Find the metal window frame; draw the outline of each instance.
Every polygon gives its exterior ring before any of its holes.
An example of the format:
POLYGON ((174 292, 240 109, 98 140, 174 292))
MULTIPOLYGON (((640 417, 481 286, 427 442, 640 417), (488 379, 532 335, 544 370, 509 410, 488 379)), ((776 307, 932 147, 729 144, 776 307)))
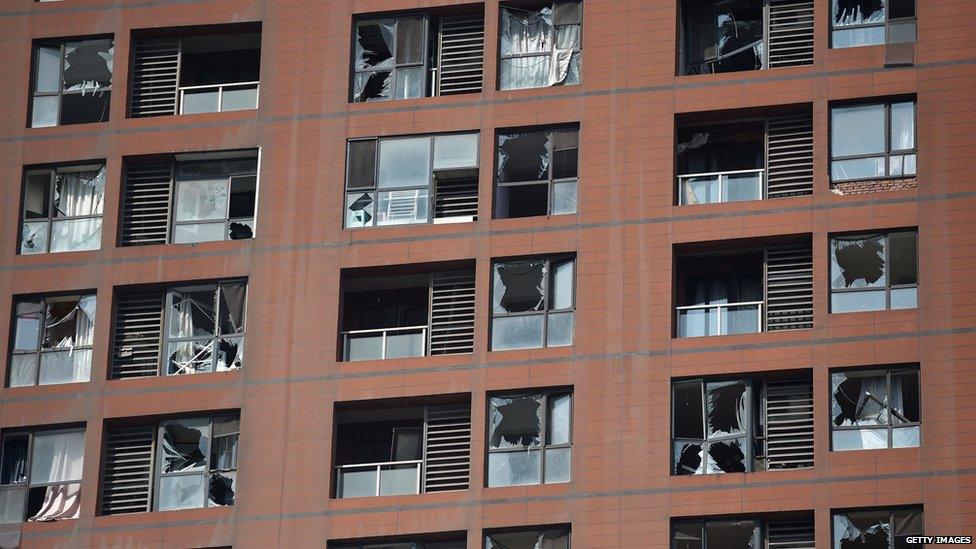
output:
MULTIPOLYGON (((210 414, 199 415, 179 416, 160 419, 155 425, 156 435, 154 439, 154 447, 160 449, 154 453, 151 492, 151 511, 159 511, 160 482, 162 478, 185 476, 202 476, 204 483, 204 504, 201 508, 218 507, 210 505, 210 492, 209 479, 213 473, 226 472, 237 472, 239 468, 229 469, 212 469, 211 456, 214 441, 213 428, 215 421, 227 419, 240 421, 240 413, 219 412, 210 414), (207 450, 204 454, 205 464, 202 471, 184 471, 169 473, 163 472, 165 455, 163 443, 165 431, 164 424, 168 422, 192 420, 206 418, 208 422, 207 450)), ((240 437, 240 427, 236 433, 220 435, 220 438, 236 435, 240 437)), ((174 510, 198 509, 191 508, 171 509, 174 510)))
POLYGON ((835 535, 834 523, 836 518, 841 515, 846 516, 852 513, 869 512, 887 512, 888 516, 888 545, 889 549, 896 549, 895 540, 895 513, 899 511, 917 512, 921 514, 924 528, 924 505, 905 505, 901 506, 894 506, 875 508, 832 509, 830 515, 830 529, 831 549, 841 549, 834 545, 835 535))
MULTIPOLYGON (((64 486, 76 484, 84 485, 83 478, 70 481, 32 483, 31 478, 31 471, 33 463, 34 445, 35 436, 39 434, 49 435, 54 434, 63 434, 80 432, 85 436, 87 430, 83 427, 47 428, 31 428, 15 429, 3 432, 0 438, 0 470, 3 465, 2 460, 5 454, 5 448, 8 438, 27 436, 27 459, 25 465, 26 481, 22 483, 15 483, 0 485, 0 492, 22 490, 24 507, 23 514, 19 523, 25 522, 27 518, 26 514, 30 490, 36 488, 55 486, 64 486)), ((84 444, 82 450, 84 451, 84 444)))
MULTIPOLYGON (((881 236, 884 240, 884 267, 885 285, 859 288, 834 288, 830 279, 829 283, 829 298, 836 294, 845 293, 876 292, 882 289, 885 293, 885 308, 876 310, 900 310, 891 308, 891 290, 919 288, 918 231, 916 227, 915 229, 901 229, 887 230, 877 233, 845 233, 828 235, 828 279, 832 278, 830 273, 834 260, 834 254, 833 245, 834 241, 843 240, 851 241, 868 239, 881 236), (912 284, 892 284, 890 276, 891 270, 890 235, 895 234, 909 234, 914 232, 916 240, 916 260, 915 264, 916 282, 912 284)), ((828 312, 833 314, 832 300, 828 298, 828 312)), ((844 314, 848 312, 869 312, 867 311, 846 311, 835 314, 844 314)))
MULTIPOLYGON (((866 44, 853 47, 875 46, 893 43, 889 41, 890 33, 889 33, 891 24, 906 21, 912 21, 917 23, 917 17, 918 1, 912 0, 915 5, 915 17, 891 18, 889 14, 889 6, 885 4, 884 15, 884 20, 879 22, 866 23, 837 26, 835 23, 835 16, 833 3, 831 3, 829 17, 830 24, 828 35, 828 48, 835 49, 833 33, 838 30, 871 28, 885 26, 885 40, 884 44, 866 44)), ((917 40, 917 28, 916 30, 916 42, 917 40)))
MULTIPOLYGON (((558 388, 536 391, 526 391, 489 393, 486 402, 486 450, 485 467, 488 467, 489 458, 492 454, 540 452, 539 485, 547 484, 545 480, 546 466, 546 455, 548 450, 572 449, 574 441, 575 405, 574 392, 572 388, 558 388), (539 435, 540 444, 537 448, 530 446, 526 447, 518 446, 507 448, 492 448, 488 442, 490 438, 492 399, 512 399, 541 396, 542 400, 540 407, 543 411, 542 423, 539 435), (550 410, 551 398, 569 395, 570 401, 569 424, 569 442, 563 443, 549 443, 551 417, 550 410)), ((502 488, 514 485, 488 486, 488 475, 485 474, 485 488, 502 488)), ((570 476, 572 476, 572 465, 570 465, 570 476)))
MULTIPOLYGON (((96 36, 86 36, 67 39, 43 40, 35 42, 32 47, 33 57, 30 86, 31 90, 28 113, 28 127, 33 129, 33 109, 35 99, 39 97, 58 97, 57 122, 54 126, 62 126, 63 95, 84 95, 85 90, 64 90, 64 75, 66 56, 66 47, 68 43, 77 43, 89 41, 106 40, 115 48, 114 35, 98 35, 96 36), (39 62, 38 50, 43 47, 56 47, 60 48, 59 59, 58 86, 59 90, 55 92, 40 92, 36 91, 39 62)), ((97 88, 99 92, 112 91, 111 82, 107 87, 97 88)), ((112 77, 114 81, 114 59, 113 57, 112 77)), ((87 122, 90 123, 101 123, 109 121, 107 119, 102 122, 87 122)))
POLYGON ((367 137, 348 139, 346 143, 346 168, 345 179, 341 203, 343 208, 343 213, 342 217, 343 229, 364 229, 381 227, 386 228, 399 226, 395 224, 378 225, 377 209, 379 201, 379 193, 404 190, 428 190, 428 212, 426 222, 406 223, 401 225, 414 225, 433 224, 435 217, 435 205, 437 189, 436 176, 437 171, 434 167, 435 149, 435 141, 437 137, 443 137, 473 135, 477 136, 478 144, 475 166, 467 167, 476 169, 480 176, 481 166, 481 156, 480 151, 481 139, 480 130, 408 135, 367 137), (381 142, 388 141, 419 139, 428 139, 428 164, 429 168, 428 181, 426 187, 417 185, 384 190, 379 187, 379 176, 381 157, 381 142), (352 143, 375 141, 374 158, 373 185, 369 187, 364 187, 349 189, 349 178, 351 170, 349 150, 352 143), (347 226, 347 217, 349 204, 348 199, 350 195, 362 193, 373 195, 372 218, 366 226, 347 226))
POLYGON ((887 425, 860 425, 838 426, 834 424, 832 415, 828 418, 831 435, 829 448, 831 452, 836 451, 833 446, 833 432, 838 431, 885 430, 887 443, 886 449, 893 449, 893 431, 897 428, 919 427, 919 444, 921 444, 922 430, 922 416, 921 395, 922 391, 920 365, 895 365, 889 366, 862 368, 843 368, 830 370, 829 374, 831 407, 834 400, 833 381, 835 375, 850 373, 871 374, 884 375, 886 380, 887 399, 884 404, 887 418, 887 425), (892 386, 892 376, 905 373, 914 373, 918 381, 918 393, 916 397, 919 407, 919 421, 894 424, 893 419, 894 411, 891 404, 892 386))
MULTIPOLYGON (((30 296, 24 296, 13 301, 13 318, 11 323, 12 335, 8 360, 7 376, 5 386, 10 389, 10 377, 12 370, 13 357, 36 355, 36 365, 33 385, 23 387, 34 387, 41 386, 39 382, 41 367, 41 360, 45 354, 51 354, 59 352, 93 350, 94 342, 89 345, 77 345, 69 349, 49 349, 45 350, 42 346, 47 329, 47 310, 49 300, 57 298, 76 298, 80 299, 90 296, 97 300, 97 292, 90 293, 47 294, 34 297, 41 301, 41 315, 39 323, 38 336, 35 349, 30 351, 16 351, 14 339, 17 327, 17 305, 24 302, 33 301, 30 296)), ((64 385, 68 383, 60 383, 55 385, 64 385)), ((96 319, 92 319, 93 325, 96 319)), ((75 322, 77 327, 77 318, 75 322)))
MULTIPOLYGON (((231 160, 251 160, 251 155, 229 158, 221 158, 179 161, 174 157, 172 163, 172 188, 170 204, 170 219, 167 229, 168 244, 190 244, 215 241, 206 241, 179 243, 175 242, 176 227, 191 225, 216 225, 222 223, 224 227, 223 236, 219 241, 229 241, 230 223, 250 219, 252 227, 252 239, 256 236, 257 228, 258 193, 260 188, 260 149, 253 149, 255 153, 253 157, 256 163, 254 172, 228 174, 226 181, 226 200, 222 219, 177 221, 177 211, 179 204, 179 190, 181 181, 179 177, 179 170, 181 165, 200 162, 217 163, 225 163, 231 160), (247 218, 238 217, 230 218, 230 211, 231 195, 234 178, 255 177, 255 191, 254 210, 251 217, 247 218)), ((250 152, 252 149, 245 149, 240 152, 250 152)), ((211 151, 217 153, 234 151, 211 151)))
POLYGON ((707 461, 709 456, 708 450, 712 443, 736 440, 746 440, 743 445, 746 470, 742 473, 756 472, 754 442, 757 436, 757 419, 758 409, 755 396, 753 378, 748 377, 741 377, 699 378, 685 379, 671 382, 671 447, 670 451, 671 461, 671 476, 681 476, 675 474, 676 443, 699 443, 702 448, 702 475, 717 474, 729 474, 724 472, 708 473, 707 461), (746 408, 745 413, 747 424, 743 430, 743 434, 731 435, 708 436, 708 395, 707 386, 713 383, 743 382, 745 386, 745 392, 746 408), (675 406, 675 386, 680 385, 692 385, 697 384, 700 390, 702 407, 701 411, 702 429, 702 439, 687 438, 674 436, 676 419, 675 406))
MULTIPOLYGON (((514 258, 508 259, 494 259, 491 263, 491 273, 489 302, 491 306, 491 316, 488 340, 490 344, 495 319, 524 316, 543 316, 542 343, 541 348, 548 348, 548 330, 549 318, 550 314, 571 313, 575 314, 577 299, 576 295, 578 272, 577 257, 573 254, 560 254, 550 256, 514 258), (516 263, 530 263, 536 261, 543 261, 543 298, 542 309, 538 310, 517 312, 498 312, 494 310, 494 279, 498 265, 516 263), (571 298, 572 302, 570 307, 559 309, 552 309, 549 302, 551 279, 554 272, 553 263, 573 262, 573 273, 571 298)), ((574 318, 574 336, 575 334, 575 316, 574 318)), ((515 349, 502 349, 502 351, 513 350, 515 349)), ((570 345, 561 345, 558 347, 564 347, 570 345)))
POLYGON ((161 327, 160 348, 161 357, 159 361, 160 371, 158 375, 162 377, 221 373, 216 371, 219 343, 222 339, 234 339, 239 341, 239 345, 242 350, 245 343, 246 335, 248 299, 249 290, 248 278, 231 278, 208 283, 167 286, 164 291, 165 295, 163 304, 164 310, 161 327), (174 337, 170 335, 169 325, 172 317, 173 299, 175 292, 187 292, 209 290, 212 287, 214 291, 214 334, 206 336, 196 336, 174 337), (197 372, 190 374, 169 374, 169 367, 170 354, 169 349, 171 343, 195 343, 197 342, 210 342, 212 346, 210 362, 210 370, 203 372, 197 372), (244 312, 244 330, 234 334, 222 334, 220 330, 220 289, 223 284, 243 282, 245 289, 244 312))
POLYGON ((708 549, 707 531, 706 524, 712 522, 752 522, 754 530, 752 547, 759 548, 764 547, 763 543, 767 538, 766 534, 769 521, 762 518, 749 516, 743 517, 732 516, 730 517, 717 517, 705 518, 672 520, 670 524, 670 541, 669 545, 674 549, 678 549, 678 545, 675 539, 676 526, 680 524, 693 524, 697 525, 700 531, 700 538, 702 542, 702 549, 708 549))
MULTIPOLYGON (((711 59, 704 58, 697 61, 690 61, 690 44, 696 35, 689 36, 690 32, 685 32, 686 28, 691 26, 685 17, 690 13, 710 8, 714 16, 716 8, 734 0, 714 0, 711 4, 699 5, 688 11, 684 9, 686 0, 678 0, 678 6, 679 18, 677 32, 678 45, 677 49, 679 76, 721 74, 710 71, 703 71, 691 72, 693 68, 701 66, 705 67, 729 57, 717 56, 711 59)), ((762 0, 762 40, 763 48, 761 61, 762 65, 758 70, 769 70, 770 16, 769 4, 771 0, 762 0)), ((714 33, 716 47, 720 43, 717 26, 714 33)), ((744 50, 738 50, 734 53, 740 53, 744 50)))
POLYGON ((829 161, 828 166, 828 177, 831 184, 843 183, 857 181, 871 181, 895 179, 908 179, 917 178, 918 134, 918 102, 916 96, 910 99, 887 99, 879 102, 875 101, 836 104, 830 105, 828 120, 829 127, 828 142, 829 161), (855 107, 877 106, 881 104, 884 108, 884 151, 880 153, 834 156, 832 150, 833 134, 834 130, 833 115, 834 110, 855 107), (893 104, 909 103, 913 104, 913 141, 914 147, 910 149, 891 149, 891 108, 893 104), (881 176, 863 177, 835 180, 833 178, 833 166, 835 162, 862 159, 876 159, 884 158, 885 174, 881 176), (903 156, 916 154, 916 174, 904 174, 904 163, 901 175, 891 175, 890 158, 894 156, 903 156))
MULTIPOLYGON (((497 193, 499 187, 510 187, 542 185, 547 185, 547 194, 546 217, 566 215, 574 215, 578 213, 578 203, 576 212, 557 214, 553 213, 555 183, 575 183, 577 187, 577 197, 579 190, 579 154, 580 146, 579 139, 580 129, 579 125, 557 125, 539 129, 522 131, 502 131, 496 132, 494 146, 496 164, 493 176, 494 187, 492 210, 492 219, 516 219, 510 216, 502 217, 496 215, 495 204, 498 200, 497 193), (546 151, 549 161, 547 168, 547 175, 545 179, 505 182, 500 181, 499 172, 500 167, 497 163, 498 153, 501 144, 499 139, 503 136, 521 135, 519 134, 545 134, 547 139, 546 151), (565 178, 554 178, 554 154, 558 151, 570 151, 577 150, 577 177, 565 178), (554 137, 557 132, 569 132, 575 130, 577 137, 577 147, 573 148, 554 148, 554 137)), ((523 216, 527 217, 542 217, 540 216, 523 216)))
MULTIPOLYGON (((538 57, 547 57, 551 59, 556 47, 558 36, 557 24, 553 23, 549 42, 552 46, 545 51, 528 53, 506 54, 501 53, 501 29, 502 11, 507 10, 530 11, 517 7, 517 2, 506 1, 499 5, 498 19, 499 23, 498 38, 498 54, 496 64, 496 91, 514 92, 529 89, 539 89, 556 87, 556 85, 550 84, 538 87, 520 88, 501 88, 501 76, 502 64, 504 60, 538 57)), ((585 2, 580 0, 581 17, 580 28, 580 36, 577 44, 573 49, 571 57, 582 52, 583 32, 583 22, 585 18, 585 2)), ((560 0, 551 0, 547 5, 555 15, 555 4, 560 0)), ((580 82, 571 85, 577 85, 582 83, 582 69, 580 75, 580 82)))
POLYGON ((368 16, 353 19, 352 28, 351 61, 349 102, 356 103, 361 103, 381 101, 391 101, 431 97, 430 59, 431 25, 431 14, 427 11, 410 11, 391 14, 385 16, 368 16), (391 53, 392 66, 384 69, 359 69, 356 65, 356 50, 360 25, 374 23, 391 19, 394 23, 391 53), (422 18, 423 36, 422 61, 418 63, 397 63, 397 40, 400 20, 410 18, 422 18), (382 72, 390 72, 390 97, 385 99, 357 100, 355 96, 355 86, 356 76, 362 74, 372 74, 382 72), (407 98, 397 99, 396 94, 397 71, 403 69, 412 69, 420 67, 424 78, 420 97, 414 98, 407 98))
POLYGON ((106 162, 103 160, 99 163, 87 164, 72 164, 50 167, 32 167, 24 170, 22 187, 21 214, 21 225, 19 229, 17 244, 17 255, 36 255, 40 253, 60 253, 51 251, 53 225, 54 221, 69 221, 102 219, 104 215, 104 203, 102 213, 95 215, 87 215, 56 217, 54 203, 58 175, 67 173, 96 172, 107 172, 106 162), (46 205, 48 212, 47 217, 28 219, 26 215, 26 193, 31 175, 39 175, 45 173, 49 174, 48 199, 46 205), (30 223, 40 223, 47 222, 47 244, 44 251, 33 254, 24 254, 21 249, 24 226, 30 223))
POLYGON ((558 531, 566 533, 567 543, 567 549, 572 548, 572 526, 569 524, 557 524, 553 525, 520 526, 501 528, 484 529, 482 532, 482 547, 485 549, 491 549, 488 544, 491 543, 498 547, 496 541, 491 537, 496 534, 519 533, 533 533, 543 535, 548 532, 553 532, 558 531))

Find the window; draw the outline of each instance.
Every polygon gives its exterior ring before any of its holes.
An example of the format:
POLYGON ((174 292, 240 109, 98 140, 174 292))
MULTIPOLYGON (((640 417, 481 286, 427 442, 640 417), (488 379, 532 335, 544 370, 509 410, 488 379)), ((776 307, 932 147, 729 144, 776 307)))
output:
POLYGON ((703 2, 685 0, 682 4, 682 18, 683 74, 707 74, 764 69, 764 3, 751 0, 711 0, 703 2))
POLYGON ((909 309, 917 307, 918 282, 918 233, 915 229, 883 233, 852 235, 835 235, 830 238, 831 280, 831 313, 892 309, 909 309))
POLYGON ((678 520, 672 523, 672 549, 759 549, 763 547, 815 547, 813 513, 799 513, 777 514, 767 518, 716 518, 712 519, 678 520))
POLYGON ((329 542, 328 549, 467 549, 466 533, 460 532, 459 533, 429 534, 393 537, 389 538, 375 538, 367 540, 359 540, 336 542, 329 542))
POLYGON ((352 101, 363 102, 480 92, 482 88, 483 69, 484 23, 483 7, 477 7, 478 12, 462 7, 444 11, 436 10, 398 15, 369 16, 356 21, 353 50, 352 101))
POLYGON ((2 438, 2 456, 0 460, 0 523, 41 522, 78 518, 80 510, 85 438, 85 429, 66 429, 62 430, 38 430, 31 432, 6 432, 2 438))
POLYGON ((236 370, 242 368, 244 357, 245 304, 247 287, 246 281, 227 281, 222 283, 172 288, 167 292, 166 323, 167 375, 181 375, 236 370))
POLYGON ((573 341, 575 295, 575 258, 553 258, 546 259, 506 260, 494 262, 493 267, 491 350, 498 350, 549 347, 571 345, 573 341))
POLYGON ((125 169, 120 242, 122 246, 174 243, 192 243, 253 238, 256 227, 256 206, 258 187, 258 150, 243 150, 200 153, 188 153, 165 157, 153 156, 125 158, 125 169))
POLYGON ((488 470, 487 481, 489 487, 560 483, 569 482, 571 478, 572 424, 572 393, 559 391, 494 395, 489 398, 488 424, 488 470))
POLYGON ((157 464, 157 480, 156 507, 158 511, 234 505, 240 423, 238 415, 216 415, 208 417, 199 417, 167 420, 160 422, 158 436, 159 458, 157 464))
POLYGON ((831 107, 831 181, 838 181, 886 178, 914 177, 916 173, 916 155, 915 100, 836 107, 831 107))
POLYGON ((43 127, 108 121, 109 115, 113 65, 114 45, 112 37, 58 42, 41 42, 34 46, 34 68, 30 127, 43 127))
POLYGON ((508 218, 577 213, 577 191, 579 145, 577 128, 561 128, 551 130, 498 134, 495 200, 494 209, 496 218, 508 218))
POLYGON ((103 164, 90 166, 68 166, 56 168, 30 169, 26 171, 23 199, 23 219, 20 248, 20 254, 89 250, 100 248, 105 179, 105 168, 103 164))
POLYGON ((486 532, 485 537, 485 549, 570 549, 570 540, 571 528, 567 526, 549 526, 533 528, 507 529, 494 532, 486 532))
POLYGON ((89 381, 96 309, 96 296, 92 294, 69 296, 56 296, 18 299, 15 303, 15 324, 14 343, 10 361, 8 387, 14 387, 83 382, 89 381))
POLYGON ((556 0, 541 7, 529 7, 522 1, 501 6, 500 34, 499 89, 505 90, 546 87, 560 85, 580 84, 581 58, 581 37, 583 4, 581 0, 556 0))
POLYGON ((734 379, 685 380, 672 382, 672 417, 673 475, 680 475, 749 472, 755 470, 792 469, 813 467, 814 457, 814 438, 812 378, 809 373, 801 374, 772 373, 734 379))
POLYGON ((832 20, 831 47, 836 48, 914 42, 916 27, 916 0, 832 0, 832 20))
POLYGON ((923 511, 921 507, 911 507, 909 508, 883 509, 833 512, 833 549, 857 549, 861 548, 894 549, 922 549, 923 543, 908 543, 907 538, 923 535, 924 525, 923 511))
POLYGON ((864 369, 833 372, 831 376, 832 449, 836 451, 847 450, 917 447, 920 443, 920 399, 919 368, 915 366, 864 370, 864 369))
POLYGON ((347 228, 406 224, 474 221, 477 215, 479 133, 469 133, 358 140, 349 141, 347 151, 346 204, 345 224, 347 228))

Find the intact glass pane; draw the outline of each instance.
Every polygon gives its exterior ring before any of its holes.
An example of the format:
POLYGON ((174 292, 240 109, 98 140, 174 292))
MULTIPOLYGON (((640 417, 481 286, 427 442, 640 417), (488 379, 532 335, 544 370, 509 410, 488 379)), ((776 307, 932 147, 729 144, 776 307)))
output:
POLYGON ((520 349, 529 348, 541 348, 543 344, 542 336, 544 315, 538 314, 507 317, 497 317, 492 320, 492 350, 520 349))
POLYGON ((871 27, 837 29, 832 32, 832 48, 845 48, 862 46, 881 45, 885 43, 885 26, 873 26, 871 27))
POLYGON ((910 427, 894 428, 892 432, 892 448, 918 447, 920 444, 920 428, 917 426, 910 427))
POLYGON ((33 386, 36 382, 37 368, 37 354, 31 353, 29 354, 15 354, 11 356, 9 379, 9 387, 33 386))
POLYGON ((571 409, 572 396, 567 394, 565 395, 557 395, 549 397, 549 411, 548 444, 564 444, 570 442, 571 409))
POLYGON ((380 473, 380 495, 395 495, 418 494, 418 481, 420 468, 419 464, 407 464, 405 465, 386 466, 381 468, 380 473))
POLYGON ((387 336, 386 349, 386 358, 417 357, 424 356, 425 339, 423 332, 419 331, 412 332, 392 332, 387 336))
POLYGON ((396 70, 396 78, 395 99, 403 99, 423 97, 425 73, 422 67, 412 67, 410 68, 401 68, 396 70))
POLYGON ((834 430, 832 434, 833 451, 840 451, 870 449, 883 449, 888 447, 887 440, 887 429, 882 428, 878 429, 834 430))
POLYGON ((835 107, 831 109, 831 156, 844 156, 868 154, 885 152, 885 107, 882 103, 873 105, 861 105, 846 107, 835 107))
POLYGON ((31 127, 35 128, 40 127, 49 127, 58 125, 58 120, 59 100, 58 96, 36 96, 33 98, 31 127))
POLYGON ((870 311, 883 310, 886 308, 885 301, 885 294, 884 290, 873 290, 871 291, 845 292, 836 292, 831 294, 831 312, 838 313, 864 311, 870 311))
POLYGON ((376 224, 380 226, 421 223, 427 223, 429 212, 429 189, 409 189, 379 192, 376 207, 376 224))
POLYGON ((33 484, 81 480, 82 476, 85 436, 84 431, 70 431, 72 432, 38 433, 34 435, 31 462, 30 482, 33 484))
POLYGON ((918 422, 920 418, 920 403, 919 370, 908 370, 891 374, 892 396, 892 423, 896 425, 909 422, 918 422))
POLYGON ((575 260, 569 260, 567 261, 556 261, 552 262, 552 284, 549 297, 550 301, 549 306, 549 310, 554 310, 570 308, 573 306, 573 296, 575 283, 574 276, 575 260))
POLYGON ((762 174, 758 172, 755 173, 733 174, 725 176, 723 191, 722 202, 728 202, 758 200, 762 198, 762 174))
POLYGON ((35 301, 18 301, 15 308, 16 314, 16 321, 14 350, 35 350, 39 347, 43 302, 39 300, 35 301))
POLYGON ((759 305, 743 305, 739 306, 725 307, 718 310, 722 321, 722 335, 729 334, 738 334, 757 333, 761 331, 761 320, 759 312, 759 305))
POLYGON ((369 360, 383 359, 383 339, 381 334, 370 333, 368 334, 349 334, 345 336, 345 342, 344 359, 348 361, 369 360))
POLYGON ((190 243, 219 241, 225 239, 225 225, 223 221, 219 221, 221 222, 181 224, 174 226, 173 237, 173 242, 177 244, 182 243, 190 243))
POLYGON ((872 158, 865 158, 835 161, 831 162, 831 177, 832 181, 839 181, 865 179, 886 176, 886 165, 884 157, 874 157, 872 158))
POLYGON ((18 484, 27 483, 27 460, 28 454, 29 438, 27 434, 5 436, 2 439, 3 453, 2 458, 2 473, 0 473, 0 485, 18 484))
POLYGON ((571 181, 567 182, 557 182, 553 184, 553 193, 551 213, 554 215, 563 214, 573 214, 577 212, 578 203, 577 186, 577 181, 571 181))
POLYGON ((891 150, 900 150, 913 149, 915 146, 915 103, 913 102, 892 103, 891 108, 891 150))
POLYGON ((375 496, 377 488, 377 472, 374 466, 361 469, 339 469, 338 492, 337 497, 341 498, 364 497, 375 496))
POLYGON ((917 233, 913 231, 891 233, 889 237, 889 248, 891 268, 890 280, 892 285, 913 284, 918 282, 917 270, 918 264, 918 254, 917 233))
POLYGON ((57 92, 60 88, 60 68, 61 58, 60 47, 41 46, 37 48, 37 67, 35 87, 35 91, 42 92, 57 92))
POLYGON ((712 176, 681 178, 681 191, 680 204, 685 205, 706 204, 719 202, 721 199, 719 192, 719 184, 720 176, 712 176))
POLYGON ((703 407, 701 382, 674 383, 672 394, 672 405, 673 437, 680 438, 703 439, 703 407))
POLYGON ((183 93, 181 109, 181 114, 209 113, 218 111, 219 97, 219 91, 215 88, 204 88, 206 89, 186 90, 183 93))
POLYGON ((51 176, 50 171, 45 170, 40 172, 30 173, 27 175, 23 199, 24 219, 28 220, 33 219, 44 219, 49 217, 50 196, 51 188, 51 176))
POLYGON ((206 477, 202 474, 194 474, 192 475, 164 476, 159 479, 158 503, 157 507, 159 511, 180 509, 199 508, 204 507, 206 495, 204 483, 206 477))
POLYGON ((258 91, 257 87, 244 87, 240 88, 225 88, 221 100, 221 112, 231 111, 256 109, 257 105, 258 91))
POLYGON ((405 64, 418 63, 422 62, 425 42, 424 31, 424 18, 405 17, 398 19, 396 27, 396 60, 397 64, 405 64))
POLYGON ((478 156, 479 134, 475 133, 438 136, 434 136, 434 157, 433 166, 434 170, 470 167, 476 167, 478 163, 478 156))
POLYGON ((39 222, 33 222, 23 223, 22 229, 20 253, 25 254, 47 253, 48 249, 49 234, 48 236, 49 224, 46 220, 39 222))
POLYGON ((917 308, 917 297, 918 289, 915 287, 906 288, 892 289, 890 297, 890 309, 912 309, 917 308))
POLYGON ((377 140, 371 139, 367 140, 357 140, 349 141, 347 147, 347 189, 366 188, 372 188, 375 184, 375 171, 377 140))
POLYGON ((228 180, 222 177, 221 179, 186 181, 177 182, 175 214, 176 221, 218 220, 226 218, 228 203, 228 180))
POLYGON ((383 188, 412 187, 424 187, 429 186, 431 178, 430 156, 431 138, 388 139, 379 141, 379 166, 378 187, 383 188))
POLYGON ((23 522, 24 518, 26 498, 26 488, 20 486, 11 488, 0 488, 0 524, 13 524, 23 522))
POLYGON ((541 483, 541 470, 542 450, 526 451, 490 452, 488 459, 488 487, 505 486, 532 485, 541 483))
POLYGON ((88 382, 90 377, 91 349, 76 349, 72 351, 45 352, 41 354, 39 381, 37 381, 41 385, 80 382, 88 382))
POLYGON ((904 160, 903 175, 907 176, 916 174, 916 154, 904 155, 904 160))
POLYGON ((530 56, 518 58, 505 58, 500 60, 500 89, 504 90, 536 88, 549 86, 550 64, 551 57, 547 55, 540 56, 530 56))
POLYGON ((551 313, 548 315, 547 338, 547 346, 551 347, 571 345, 573 341, 574 315, 573 311, 565 313, 551 313))
POLYGON ((557 448, 545 450, 545 468, 544 483, 559 483, 570 482, 571 478, 571 448, 557 448))
POLYGON ((102 219, 100 218, 61 221, 55 220, 52 224, 50 251, 56 252, 95 250, 100 248, 102 219))

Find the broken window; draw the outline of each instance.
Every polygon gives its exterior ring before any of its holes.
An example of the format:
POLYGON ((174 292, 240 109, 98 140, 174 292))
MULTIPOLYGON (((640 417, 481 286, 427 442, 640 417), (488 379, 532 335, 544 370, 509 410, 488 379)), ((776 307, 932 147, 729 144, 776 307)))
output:
POLYGON ((676 154, 678 170, 679 194, 679 204, 702 204, 763 199, 765 192, 764 180, 765 168, 766 124, 762 122, 719 124, 704 127, 679 128, 676 154))
POLYGON ((675 383, 673 387, 673 400, 674 474, 679 475, 750 471, 752 467, 752 449, 751 438, 753 427, 752 385, 747 379, 732 381, 710 382, 695 381, 675 383))
POLYGON ((234 505, 240 423, 238 415, 219 414, 212 416, 163 420, 158 427, 158 452, 155 508, 160 511, 169 510, 234 505))
POLYGON ((180 375, 237 370, 243 366, 244 352, 246 281, 226 281, 218 284, 211 284, 172 288, 167 293, 165 343, 166 375, 180 375))
POLYGON ((763 69, 765 64, 764 29, 764 3, 751 0, 709 0, 705 2, 694 0, 685 0, 681 3, 682 33, 682 74, 690 75, 719 73, 763 69))
POLYGON ((557 0, 534 9, 522 3, 504 4, 501 9, 500 36, 499 87, 502 90, 533 88, 580 84, 581 58, 582 0, 557 0))
POLYGON ((85 382, 89 381, 96 309, 96 296, 91 294, 77 296, 55 296, 20 299, 15 302, 15 313, 14 344, 11 352, 8 383, 9 387, 85 382))
POLYGON ((488 487, 559 483, 569 482, 571 478, 572 426, 572 392, 550 392, 492 396, 489 400, 488 424, 488 487))
POLYGON ((572 345, 573 339, 575 299, 575 258, 541 259, 496 261, 493 266, 491 350, 534 348, 572 345))
POLYGON ((405 536, 336 542, 329 542, 328 549, 467 549, 466 534, 462 532, 456 533, 443 533, 405 536))
POLYGON ((831 108, 831 178, 832 182, 886 178, 915 177, 917 152, 916 135, 916 102, 912 100, 847 106, 836 106, 831 108))
POLYGON ((114 50, 112 37, 55 43, 46 42, 37 44, 34 49, 34 68, 30 127, 43 127, 108 121, 109 116, 114 50))
POLYGON ((915 41, 916 0, 832 0, 832 20, 831 47, 839 48, 911 42, 915 41))
POLYGON ((831 312, 844 312, 895 309, 909 309, 917 307, 918 282, 918 230, 908 230, 866 235, 839 235, 830 237, 831 281, 831 312))
POLYGON ((908 508, 880 509, 837 512, 833 513, 833 549, 898 549, 923 548, 923 543, 908 543, 907 538, 923 535, 924 525, 923 511, 921 507, 906 507, 908 508))
POLYGON ((482 83, 484 18, 482 12, 471 13, 462 8, 461 13, 451 9, 448 13, 437 12, 415 13, 357 20, 354 33, 352 91, 351 95, 354 102, 363 102, 480 92, 482 83))
POLYGON ((347 152, 346 203, 345 224, 346 228, 423 223, 439 223, 473 221, 477 215, 478 159, 478 132, 429 136, 355 140, 348 141, 347 152))
POLYGON ((245 157, 223 160, 178 161, 176 167, 175 190, 172 243, 186 243, 225 240, 247 239, 253 237, 257 182, 257 158, 249 154, 245 157))
POLYGON ((43 522, 78 518, 80 510, 85 430, 81 429, 67 429, 4 433, 3 446, 0 452, 0 523, 43 522))
POLYGON ((498 134, 494 214, 496 219, 544 215, 571 214, 577 211, 578 162, 579 148, 577 128, 562 128, 550 130, 518 133, 498 134))
POLYGON ((832 450, 848 450, 917 447, 920 443, 920 395, 918 367, 897 367, 875 370, 849 370, 831 373, 832 450))
POLYGON ((30 169, 26 171, 23 198, 23 210, 20 249, 20 254, 90 250, 100 248, 105 179, 105 168, 102 164, 90 166, 69 166, 45 169, 30 169))
POLYGON ((516 529, 507 529, 503 531, 489 532, 485 534, 485 549, 570 549, 571 528, 567 526, 549 526, 543 527, 516 529))
POLYGON ((683 519, 672 522, 672 549, 755 549, 779 547, 814 547, 814 521, 812 512, 777 513, 760 518, 746 517, 739 518, 683 519))

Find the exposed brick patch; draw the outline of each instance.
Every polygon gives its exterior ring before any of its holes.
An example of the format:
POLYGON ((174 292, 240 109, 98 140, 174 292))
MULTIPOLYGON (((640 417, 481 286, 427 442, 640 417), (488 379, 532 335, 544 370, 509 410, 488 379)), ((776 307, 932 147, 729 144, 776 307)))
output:
POLYGON ((901 178, 877 180, 849 181, 834 183, 831 187, 833 192, 844 195, 850 195, 873 194, 898 190, 913 189, 917 187, 917 178, 913 177, 909 178, 901 178))

